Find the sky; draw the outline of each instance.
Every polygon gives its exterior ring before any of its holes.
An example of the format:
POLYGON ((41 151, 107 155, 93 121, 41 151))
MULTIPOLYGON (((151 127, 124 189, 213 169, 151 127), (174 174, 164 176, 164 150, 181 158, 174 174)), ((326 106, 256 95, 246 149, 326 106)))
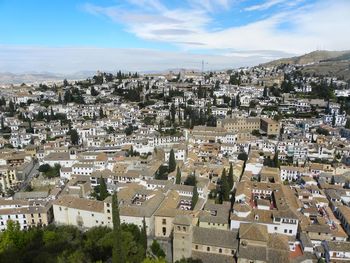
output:
POLYGON ((111 71, 121 70, 128 71, 147 71, 180 68, 200 69, 204 60, 205 70, 229 68, 252 65, 282 57, 299 55, 316 50, 350 50, 350 0, 170 0, 0 0, 0 72, 44 72, 69 73, 100 70, 111 71))

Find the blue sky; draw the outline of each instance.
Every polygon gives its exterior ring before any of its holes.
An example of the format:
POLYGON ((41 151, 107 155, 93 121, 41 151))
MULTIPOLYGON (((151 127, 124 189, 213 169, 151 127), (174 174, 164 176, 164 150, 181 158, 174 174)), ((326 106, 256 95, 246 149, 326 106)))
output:
POLYGON ((341 50, 350 49, 350 38, 348 33, 350 25, 350 1, 345 0, 173 0, 36 0, 0 0, 0 71, 40 71, 71 72, 85 70, 112 70, 116 68, 135 70, 151 70, 175 67, 196 67, 197 61, 201 54, 208 61, 212 68, 229 67, 253 64, 280 57, 309 52, 316 49, 341 50), (196 63, 185 64, 185 60, 192 60, 196 63))

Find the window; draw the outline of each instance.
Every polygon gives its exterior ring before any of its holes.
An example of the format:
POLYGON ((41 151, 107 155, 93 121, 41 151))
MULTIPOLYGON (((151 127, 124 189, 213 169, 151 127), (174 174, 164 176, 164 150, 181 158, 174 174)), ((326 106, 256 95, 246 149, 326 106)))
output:
POLYGON ((274 229, 276 232, 278 228, 276 227, 274 227, 274 229))
POLYGON ((289 234, 292 234, 292 230, 289 230, 289 234))
POLYGON ((162 219, 162 223, 163 225, 166 224, 166 219, 162 219))
POLYGON ((222 253, 222 249, 220 247, 219 249, 219 253, 222 253))
POLYGON ((183 227, 183 231, 186 231, 186 227, 183 227))
POLYGON ((164 237, 166 234, 166 227, 163 227, 162 230, 164 237))
POLYGON ((284 229, 284 233, 287 233, 287 229, 284 229))
POLYGON ((94 217, 94 214, 91 214, 92 217, 94 217))
POLYGON ((110 213, 110 209, 107 209, 107 213, 110 213))
POLYGON ((198 245, 195 245, 195 249, 198 250, 198 245))
POLYGON ((210 251, 210 247, 207 247, 207 251, 209 252, 210 251))

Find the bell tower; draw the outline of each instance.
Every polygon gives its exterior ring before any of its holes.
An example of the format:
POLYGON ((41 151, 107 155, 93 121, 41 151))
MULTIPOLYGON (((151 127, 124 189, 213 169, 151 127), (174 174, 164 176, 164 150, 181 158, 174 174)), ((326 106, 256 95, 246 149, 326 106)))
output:
POLYGON ((191 216, 183 215, 179 215, 177 216, 176 216, 173 223, 174 227, 173 236, 173 262, 177 262, 175 261, 180 260, 183 258, 190 258, 192 255, 192 245, 193 233, 192 218, 191 216))

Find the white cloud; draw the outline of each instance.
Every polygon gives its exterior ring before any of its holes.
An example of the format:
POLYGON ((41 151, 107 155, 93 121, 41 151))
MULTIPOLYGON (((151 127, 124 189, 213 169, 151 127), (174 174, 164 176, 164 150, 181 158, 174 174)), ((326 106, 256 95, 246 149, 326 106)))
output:
MULTIPOLYGON (((120 23, 124 22, 128 31, 143 39, 170 43, 178 45, 185 50, 201 49, 222 50, 230 49, 238 51, 274 50, 297 54, 301 54, 314 50, 318 47, 331 50, 341 50, 350 48, 350 35, 346 33, 350 27, 350 1, 343 0, 321 1, 315 4, 282 11, 264 19, 241 26, 212 30, 208 29, 215 20, 205 9, 166 9, 160 12, 157 11, 151 14, 139 11, 114 10, 113 7, 103 8, 96 6, 89 6, 93 13, 106 16, 120 23)), ((280 3, 280 0, 265 1, 265 6, 280 3)), ((229 1, 221 1, 225 5, 229 1)), ((215 1, 207 1, 210 3, 215 1)))
POLYGON ((267 0, 269 1, 265 1, 264 3, 251 6, 244 9, 246 11, 250 11, 265 10, 270 8, 274 6, 282 3, 286 1, 287 0, 267 0))
POLYGON ((194 8, 196 9, 198 8, 202 8, 207 11, 212 12, 222 9, 227 10, 231 6, 232 2, 232 0, 188 0, 189 4, 194 8))

